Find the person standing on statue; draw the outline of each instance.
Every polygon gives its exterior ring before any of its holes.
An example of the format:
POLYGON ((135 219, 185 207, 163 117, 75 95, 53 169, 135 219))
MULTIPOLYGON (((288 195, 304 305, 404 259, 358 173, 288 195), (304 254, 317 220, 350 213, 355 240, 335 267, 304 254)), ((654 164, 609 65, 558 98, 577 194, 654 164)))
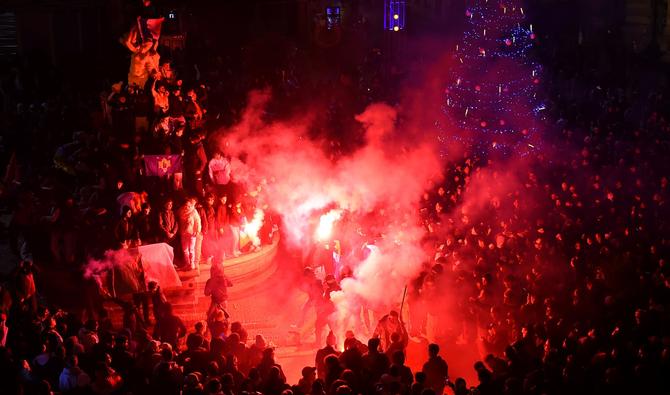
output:
POLYGON ((204 189, 203 180, 204 171, 207 166, 208 161, 204 147, 203 142, 205 135, 203 131, 193 131, 188 139, 189 143, 185 149, 184 160, 184 165, 185 175, 188 176, 185 180, 185 185, 191 192, 196 194, 198 197, 202 197, 204 189))
POLYGON ((124 42, 125 46, 129 49, 132 54, 128 76, 128 85, 134 85, 140 88, 144 87, 151 73, 155 69, 159 62, 160 56, 156 50, 158 42, 149 36, 138 44, 138 31, 133 29, 124 42))

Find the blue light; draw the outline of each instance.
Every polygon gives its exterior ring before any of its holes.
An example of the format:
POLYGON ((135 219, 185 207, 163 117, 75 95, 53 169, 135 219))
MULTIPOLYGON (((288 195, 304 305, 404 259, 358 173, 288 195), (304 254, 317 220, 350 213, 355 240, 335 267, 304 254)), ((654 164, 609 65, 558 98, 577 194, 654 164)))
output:
POLYGON ((390 31, 399 31, 405 29, 406 11, 406 4, 405 0, 384 0, 384 29, 390 31))
MULTIPOLYGON (((484 147, 487 140, 496 142, 490 149, 509 149, 497 136, 510 136, 501 139, 523 147, 518 150, 536 149, 527 140, 538 131, 545 106, 536 95, 541 81, 542 67, 531 59, 528 53, 534 46, 536 37, 532 25, 525 24, 525 16, 520 0, 468 0, 470 4, 465 15, 468 24, 462 40, 453 54, 455 65, 449 70, 443 110, 458 129, 475 132, 481 141, 473 140, 470 145, 477 149, 484 147)), ((439 141, 446 141, 444 135, 439 141)))
POLYGON ((341 8, 338 6, 326 6, 326 21, 327 29, 330 30, 336 27, 339 27, 341 23, 341 8))

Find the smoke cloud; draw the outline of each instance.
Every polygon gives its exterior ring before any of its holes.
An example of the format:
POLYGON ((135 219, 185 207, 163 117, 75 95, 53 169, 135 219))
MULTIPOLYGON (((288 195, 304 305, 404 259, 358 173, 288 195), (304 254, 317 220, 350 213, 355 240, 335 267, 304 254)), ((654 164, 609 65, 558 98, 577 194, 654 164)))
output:
POLYGON ((341 241, 355 250, 359 249, 361 240, 370 242, 375 238, 377 248, 363 261, 348 260, 355 277, 343 281, 341 293, 332 295, 341 317, 351 314, 350 309, 360 308, 350 301, 364 301, 367 305, 382 309, 399 305, 404 286, 417 273, 426 257, 419 243, 424 231, 416 216, 420 197, 428 185, 441 174, 442 163, 432 140, 406 139, 402 136, 406 129, 398 129, 398 111, 384 102, 372 104, 354 118, 362 125, 365 143, 355 151, 341 157, 333 158, 328 151, 329 141, 307 137, 315 118, 309 114, 286 121, 264 122, 264 109, 271 97, 269 91, 254 91, 249 94, 248 105, 237 124, 218 132, 213 139, 214 146, 232 157, 234 179, 248 190, 259 190, 259 205, 279 213, 284 221, 283 236, 292 247, 301 248, 313 242, 320 216, 333 209, 346 211, 348 220, 358 230, 355 239, 341 241))

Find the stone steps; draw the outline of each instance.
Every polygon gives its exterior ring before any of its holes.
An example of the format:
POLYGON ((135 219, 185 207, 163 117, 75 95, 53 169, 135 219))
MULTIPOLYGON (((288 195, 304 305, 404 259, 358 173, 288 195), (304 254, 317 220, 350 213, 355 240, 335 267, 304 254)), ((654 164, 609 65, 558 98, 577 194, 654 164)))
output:
MULTIPOLYGON (((277 269, 275 258, 278 248, 279 239, 277 236, 271 245, 263 246, 260 251, 250 253, 224 261, 224 271, 234 285, 228 289, 229 299, 229 312, 234 320, 241 321, 246 328, 253 329, 272 329, 275 325, 268 320, 244 313, 246 309, 237 308, 237 303, 263 292, 265 283, 276 273, 277 269)), ((211 274, 211 264, 203 261, 196 270, 177 271, 183 286, 167 288, 163 290, 168 301, 172 304, 174 312, 183 320, 185 325, 190 328, 198 321, 205 319, 205 315, 210 303, 210 298, 204 295, 205 285, 211 274)), ((122 310, 114 303, 108 302, 104 305, 109 311, 113 324, 117 327, 122 326, 122 310)))

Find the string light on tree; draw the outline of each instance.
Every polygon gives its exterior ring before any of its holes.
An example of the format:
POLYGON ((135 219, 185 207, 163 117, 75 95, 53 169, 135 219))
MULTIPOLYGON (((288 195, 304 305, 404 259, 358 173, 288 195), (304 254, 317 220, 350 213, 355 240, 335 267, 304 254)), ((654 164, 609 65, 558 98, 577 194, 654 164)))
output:
POLYGON ((528 140, 537 130, 541 113, 537 108, 544 108, 536 97, 541 81, 541 66, 529 57, 529 52, 536 43, 536 35, 531 24, 527 24, 525 13, 521 6, 522 0, 469 0, 465 14, 467 25, 462 42, 456 46, 454 57, 458 61, 450 71, 448 85, 445 91, 445 111, 456 126, 462 130, 475 132, 476 140, 487 146, 506 147, 528 146, 528 140), (495 135, 496 145, 491 144, 495 135))

